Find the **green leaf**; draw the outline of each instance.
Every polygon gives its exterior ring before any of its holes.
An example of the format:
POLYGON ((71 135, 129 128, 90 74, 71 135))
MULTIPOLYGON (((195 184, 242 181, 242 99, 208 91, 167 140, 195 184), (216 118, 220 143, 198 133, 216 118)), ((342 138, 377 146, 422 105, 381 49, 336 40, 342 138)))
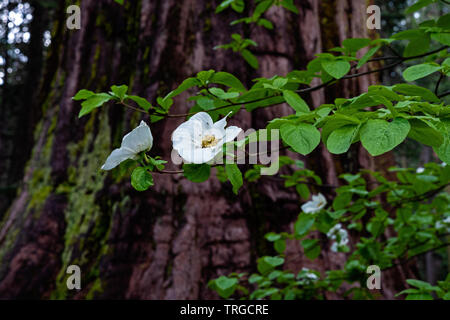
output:
POLYGON ((426 6, 427 6, 432 3, 436 1, 432 0, 419 0, 411 6, 406 9, 405 12, 406 14, 410 14, 415 12, 426 6))
POLYGON ((281 89, 282 87, 288 83, 288 79, 284 78, 276 78, 273 82, 273 87, 277 89, 281 89))
POLYGON ((283 124, 280 129, 282 138, 284 142, 290 146, 294 150, 299 153, 303 155, 309 154, 311 152, 317 147, 320 142, 320 132, 312 124, 301 123, 296 125, 290 124, 283 124))
POLYGON ((450 33, 448 32, 443 32, 439 33, 432 33, 431 36, 432 39, 441 43, 442 44, 449 46, 450 46, 450 33))
POLYGON ((404 57, 410 57, 426 53, 429 49, 430 45, 430 35, 424 32, 423 32, 421 36, 416 38, 411 39, 404 51, 403 54, 404 57))
POLYGON ((231 4, 232 9, 237 12, 240 13, 242 13, 243 12, 245 8, 245 4, 244 0, 234 0, 231 4))
POLYGON ((286 102, 282 96, 273 96, 271 90, 259 88, 257 89, 253 89, 243 94, 240 98, 239 96, 238 102, 242 102, 245 106, 247 111, 253 111, 254 109, 270 105, 278 104, 286 102), (250 101, 254 101, 259 99, 260 101, 248 103, 247 104, 244 102, 250 101))
POLYGON ((298 194, 305 200, 309 199, 310 195, 310 192, 308 186, 304 184, 298 184, 295 186, 298 194))
POLYGON ((371 119, 361 128, 360 133, 362 145, 365 147, 372 156, 377 156, 382 154, 391 150, 404 141, 410 130, 410 125, 408 121, 402 118, 396 118, 391 122, 387 122, 386 120, 376 119, 371 119))
POLYGON ((257 58, 249 51, 249 50, 245 49, 241 51, 241 53, 243 57, 249 65, 255 69, 258 69, 258 65, 259 66, 257 58))
POLYGON ((198 183, 206 181, 209 178, 210 174, 210 169, 211 169, 210 165, 206 164, 184 164, 183 167, 184 172, 184 176, 189 180, 193 182, 197 182, 198 183))
POLYGON ((286 248, 286 240, 284 239, 279 239, 274 242, 274 248, 279 254, 283 254, 286 248))
POLYGON ((222 298, 226 299, 230 297, 234 292, 236 288, 237 282, 238 284, 238 279, 234 278, 229 278, 225 276, 221 276, 213 281, 214 284, 216 288, 218 293, 222 298))
POLYGON ((306 102, 296 93, 292 91, 288 90, 283 90, 283 96, 288 104, 293 108, 296 112, 305 113, 309 112, 310 110, 306 102))
POLYGON ((432 298, 431 294, 425 293, 419 293, 417 294, 408 294, 408 295, 405 300, 433 300, 433 296, 432 298))
POLYGON ((138 191, 144 191, 148 189, 149 187, 154 185, 153 179, 152 175, 144 168, 142 167, 138 167, 133 170, 131 177, 131 185, 138 191))
POLYGON ((95 94, 91 96, 81 104, 82 108, 79 113, 79 118, 89 113, 96 108, 101 106, 105 103, 113 98, 111 95, 104 93, 98 93, 100 94, 95 94))
POLYGON ((344 193, 340 193, 334 198, 333 203, 332 205, 334 210, 339 210, 343 209, 349 205, 352 199, 352 193, 348 192, 342 192, 344 193))
POLYGON ((83 100, 87 99, 92 96, 96 94, 95 93, 91 91, 84 89, 82 89, 71 99, 76 100, 83 100))
POLYGON ((267 257, 263 257, 262 260, 264 262, 271 267, 274 268, 283 264, 284 262, 284 258, 279 257, 275 257, 265 256, 267 257))
POLYGON ((197 102, 198 106, 203 110, 207 111, 215 108, 214 100, 210 99, 206 97, 202 97, 197 100, 197 102))
POLYGON ((403 72, 403 76, 405 80, 409 82, 417 80, 425 77, 433 73, 442 69, 442 67, 441 66, 425 63, 427 64, 422 64, 411 66, 404 70, 403 72))
POLYGON ((332 153, 337 154, 341 154, 347 152, 356 136, 358 132, 359 125, 345 125, 331 132, 331 133, 328 137, 326 144, 328 150, 332 153))
POLYGON ((110 87, 114 95, 120 99, 121 101, 123 100, 125 95, 128 90, 128 86, 124 85, 118 86, 114 85, 110 87))
POLYGON ((441 122, 438 127, 439 131, 443 134, 444 138, 443 142, 438 148, 436 147, 433 148, 437 155, 438 155, 439 159, 447 163, 448 165, 450 162, 450 120, 446 120, 441 122))
POLYGON ((268 10, 273 3, 273 0, 263 0, 259 2, 259 3, 256 7, 253 13, 253 19, 256 20, 267 10, 268 10))
POLYGON ((237 92, 225 92, 223 89, 214 87, 209 89, 210 93, 219 98, 223 100, 231 99, 239 97, 239 93, 237 92))
POLYGON ((322 66, 325 71, 330 75, 337 79, 341 78, 347 74, 351 67, 350 63, 348 61, 342 60, 326 60, 322 61, 322 66))
POLYGON ((411 130, 407 136, 423 144, 434 147, 439 147, 443 143, 444 139, 442 134, 437 130, 429 126, 423 121, 416 119, 410 119, 409 121, 411 126, 411 130))
POLYGON ((368 50, 364 55, 359 61, 357 65, 357 69, 361 68, 377 51, 381 48, 381 46, 377 46, 368 50))
POLYGON ((191 77, 186 79, 176 88, 176 89, 168 93, 164 98, 164 100, 171 98, 172 98, 191 88, 197 86, 201 84, 199 80, 196 78, 191 77))
POLYGON ((214 74, 210 80, 211 83, 221 84, 230 87, 239 91, 239 92, 243 92, 247 90, 246 89, 239 79, 237 78, 233 75, 229 73, 225 72, 218 72, 214 74))
POLYGON ((393 86, 393 90, 400 93, 404 95, 413 96, 418 96, 423 98, 426 100, 433 102, 439 102, 439 99, 434 93, 427 89, 419 86, 407 84, 398 84, 393 86))
POLYGON ((351 52, 356 52, 365 47, 369 45, 371 41, 371 39, 365 38, 351 38, 343 40, 342 45, 351 52))
POLYGON ((321 248, 319 244, 317 239, 303 239, 301 243, 304 249, 304 252, 307 257, 312 260, 316 259, 320 254, 321 248))
POLYGON ((305 235, 312 226, 314 224, 315 220, 314 215, 310 214, 302 213, 300 214, 299 214, 298 218, 294 225, 295 233, 297 236, 301 236, 305 235))
POLYGON ((263 18, 260 18, 257 23, 260 26, 262 26, 270 30, 272 30, 274 27, 271 21, 268 20, 263 18))
POLYGON ((216 7, 215 13, 217 13, 215 14, 219 13, 224 10, 232 4, 235 0, 226 0, 222 2, 216 7))
POLYGON ((243 181, 242 174, 237 165, 238 164, 233 163, 231 164, 227 164, 225 165, 225 169, 227 176, 233 187, 233 192, 237 195, 238 191, 243 184, 243 181))
POLYGON ((416 287, 420 289, 426 290, 428 291, 433 290, 434 287, 429 283, 424 281, 413 279, 407 279, 406 282, 410 285, 416 287))
POLYGON ((450 29, 450 13, 448 13, 446 14, 441 16, 438 20, 436 26, 445 29, 450 29))
POLYGON ((124 3, 124 0, 114 0, 115 2, 121 5, 125 4, 124 3))
POLYGON ((133 95, 130 95, 126 97, 137 103, 140 107, 146 111, 147 111, 153 106, 147 100, 141 97, 133 95))
POLYGON ((265 237, 268 241, 273 242, 277 241, 277 240, 281 239, 281 235, 273 232, 270 232, 266 234, 265 237))
POLYGON ((207 84, 213 75, 214 75, 215 71, 212 69, 208 70, 204 70, 197 73, 197 78, 200 82, 202 84, 207 84))
POLYGON ((215 280, 215 282, 217 286, 220 290, 226 290, 234 286, 238 283, 238 280, 235 278, 230 278, 223 276, 221 276, 215 280))
POLYGON ((299 14, 299 12, 297 8, 294 4, 293 0, 283 0, 281 3, 282 6, 286 9, 296 14, 299 14))

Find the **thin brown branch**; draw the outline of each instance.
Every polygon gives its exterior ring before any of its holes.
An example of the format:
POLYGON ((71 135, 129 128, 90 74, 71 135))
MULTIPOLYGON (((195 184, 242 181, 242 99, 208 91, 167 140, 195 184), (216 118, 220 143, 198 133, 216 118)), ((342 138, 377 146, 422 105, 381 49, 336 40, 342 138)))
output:
POLYGON ((435 89, 434 91, 437 96, 438 96, 439 87, 441 82, 444 77, 444 75, 445 74, 441 73, 439 78, 436 84, 435 89))
MULTIPOLYGON (((364 72, 347 75, 341 78, 342 79, 349 79, 358 77, 370 74, 384 71, 392 68, 406 61, 421 58, 439 52, 448 48, 450 46, 444 46, 426 53, 409 57, 384 57, 374 58, 368 61, 376 61, 385 60, 398 59, 398 61, 383 67, 377 69, 371 70, 364 72)), ((240 105, 242 110, 245 104, 255 103, 276 97, 276 95, 272 95, 265 97, 256 99, 248 101, 231 103, 209 110, 207 111, 215 111, 231 107, 240 105)), ((316 86, 303 89, 296 90, 297 93, 309 93, 314 91, 319 90, 332 84, 341 79, 331 79, 331 80, 316 86)), ((178 114, 165 114, 156 111, 150 114, 166 118, 182 118, 196 114, 199 112, 194 112, 178 114)), ((131 106, 122 102, 120 103, 129 108, 137 111, 146 113, 145 111, 131 106)), ((443 97, 444 96, 450 93, 444 93, 443 97)), ((279 104, 273 104, 272 107, 279 104)))
POLYGON ((121 101, 117 102, 117 103, 122 105, 129 109, 143 113, 148 113, 145 110, 138 108, 132 106, 122 101, 121 101))

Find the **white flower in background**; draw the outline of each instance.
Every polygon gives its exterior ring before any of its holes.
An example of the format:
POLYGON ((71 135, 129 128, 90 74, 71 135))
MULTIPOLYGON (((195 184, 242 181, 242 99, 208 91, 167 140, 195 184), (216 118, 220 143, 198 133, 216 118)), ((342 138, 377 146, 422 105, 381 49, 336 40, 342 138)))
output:
POLYGON ((183 123, 173 132, 172 137, 173 147, 186 162, 190 163, 199 164, 206 163, 214 159, 222 150, 222 145, 235 139, 242 130, 242 129, 235 126, 231 126, 225 129, 227 116, 220 120, 214 123, 209 115, 204 112, 199 112, 193 116, 187 121, 183 123))
POLYGON ((337 242, 333 242, 332 246, 331 247, 331 251, 334 252, 338 252, 338 244, 337 242))
POLYGON ((422 167, 420 167, 416 169, 416 173, 420 174, 424 172, 425 169, 422 167))
POLYGON ((332 244, 331 249, 334 252, 338 252, 339 247, 346 245, 349 242, 347 230, 343 229, 341 224, 339 223, 338 223, 329 230, 326 236, 332 240, 337 240, 332 244))
POLYGON ((305 273, 304 277, 309 280, 315 281, 318 280, 318 276, 314 273, 310 271, 310 269, 304 267, 303 269, 302 267, 302 271, 306 272, 305 273))
POLYGON ((441 221, 437 221, 435 224, 435 228, 438 230, 440 230, 446 228, 446 232, 450 232, 450 216, 447 217, 447 218, 441 221))
POLYGON ((319 211, 324 208, 327 203, 327 202, 324 196, 320 193, 318 195, 314 195, 312 196, 312 200, 307 202, 301 206, 302 211, 305 213, 315 213, 319 211))
POLYGON ((139 153, 151 149, 153 142, 153 138, 149 126, 143 121, 141 121, 140 125, 124 136, 122 140, 121 147, 114 150, 109 156, 104 164, 101 169, 106 170, 110 170, 114 168, 122 162, 128 159, 136 159, 139 153))
POLYGON ((447 164, 444 162, 443 161, 440 165, 443 167, 445 167, 447 164))

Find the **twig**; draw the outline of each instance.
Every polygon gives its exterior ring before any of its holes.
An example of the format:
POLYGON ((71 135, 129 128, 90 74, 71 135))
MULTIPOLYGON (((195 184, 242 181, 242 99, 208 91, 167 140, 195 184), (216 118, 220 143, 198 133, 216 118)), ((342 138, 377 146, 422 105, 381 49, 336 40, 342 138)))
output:
MULTIPOLYGON (((341 78, 342 79, 349 79, 383 71, 387 70, 401 64, 406 61, 421 58, 439 52, 448 48, 450 46, 444 46, 426 53, 409 57, 400 57, 402 56, 394 57, 391 56, 385 57, 374 58, 368 61, 375 61, 386 60, 399 59, 398 61, 384 67, 364 72, 347 75, 341 78)), ((248 101, 241 102, 229 103, 229 104, 208 110, 206 111, 215 111, 230 107, 236 106, 240 105, 242 110, 245 104, 255 103, 276 97, 278 95, 272 95, 265 97, 256 99, 248 101)), ((319 90, 332 84, 340 79, 332 79, 317 86, 296 90, 297 93, 309 93, 314 91, 319 90)), ((166 114, 155 111, 155 112, 149 114, 153 115, 158 116, 166 118, 183 118, 189 116, 194 115, 199 112, 194 112, 179 114, 166 114)), ((137 111, 146 113, 145 111, 131 106, 122 102, 120 103, 129 108, 137 111)), ((450 94, 449 91, 438 97, 440 98, 446 95, 450 94)), ((271 106, 279 105, 277 104, 269 105, 271 106)))
POLYGON ((124 107, 125 105, 125 107, 133 110, 136 111, 143 113, 148 113, 145 110, 134 107, 122 101, 120 101, 116 103, 123 105, 124 107))
POLYGON ((448 91, 447 91, 439 95, 438 94, 438 98, 442 98, 448 95, 450 95, 450 90, 448 91))
POLYGON ((439 87, 441 82, 444 77, 444 75, 445 74, 441 73, 439 78, 436 84, 435 89, 434 91, 437 96, 438 94, 439 87))

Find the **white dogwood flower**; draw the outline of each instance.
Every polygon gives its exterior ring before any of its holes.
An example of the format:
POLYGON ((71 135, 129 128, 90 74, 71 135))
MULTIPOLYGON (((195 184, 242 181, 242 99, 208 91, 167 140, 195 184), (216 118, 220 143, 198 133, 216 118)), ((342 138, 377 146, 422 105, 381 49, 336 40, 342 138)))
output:
POLYGON ((327 234, 327 237, 333 240, 335 240, 332 245, 331 247, 331 251, 336 252, 338 252, 339 247, 345 246, 349 241, 348 237, 348 233, 347 230, 343 229, 341 224, 339 223, 338 223, 329 230, 327 234))
POLYGON ((416 169, 416 173, 420 174, 424 172, 425 169, 422 167, 420 167, 416 169))
POLYGON ((304 277, 309 280, 315 281, 318 280, 318 276, 309 269, 304 267, 303 266, 302 271, 304 271, 305 272, 304 277))
POLYGON ((150 150, 153 144, 153 138, 149 126, 143 121, 141 121, 140 125, 124 136, 122 140, 121 147, 114 150, 112 152, 109 156, 104 164, 101 168, 103 170, 110 170, 114 168, 122 162, 128 159, 136 159, 139 153, 145 151, 150 150))
POLYGON ((450 216, 447 217, 447 218, 441 221, 437 221, 435 224, 435 228, 438 230, 444 229, 445 227, 446 231, 446 232, 450 232, 450 216))
POLYGON ((183 123, 173 132, 172 137, 173 147, 179 154, 185 162, 190 163, 199 164, 206 163, 214 159, 222 150, 222 145, 235 139, 242 130, 241 128, 235 126, 231 126, 225 129, 227 116, 220 120, 214 123, 208 113, 200 112, 193 116, 187 121, 183 123))
POLYGON ((323 208, 324 208, 327 203, 327 202, 324 196, 320 193, 318 195, 314 195, 312 196, 312 200, 307 202, 301 206, 302 211, 305 213, 315 213, 319 211, 323 208))

